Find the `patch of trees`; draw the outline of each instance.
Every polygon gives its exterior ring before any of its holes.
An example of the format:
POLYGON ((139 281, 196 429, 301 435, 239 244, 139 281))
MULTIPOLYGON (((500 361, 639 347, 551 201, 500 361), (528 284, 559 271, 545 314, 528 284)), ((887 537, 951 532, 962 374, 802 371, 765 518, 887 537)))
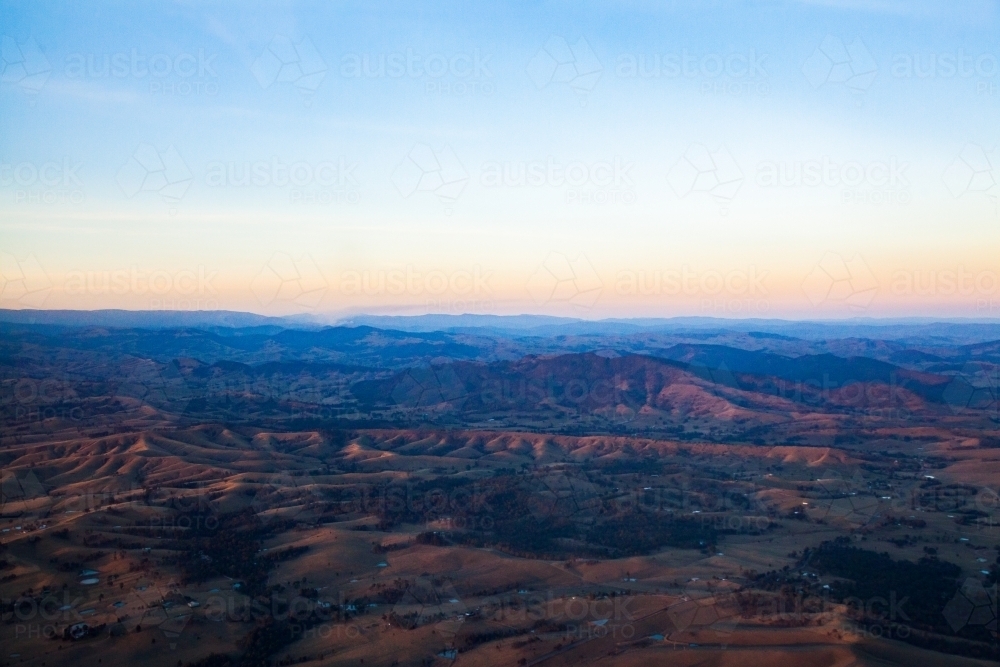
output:
POLYGON ((562 558, 568 555, 593 555, 595 551, 581 544, 570 546, 564 541, 578 538, 578 527, 569 521, 546 517, 537 519, 528 514, 495 520, 489 529, 473 530, 449 533, 448 537, 456 543, 479 547, 492 547, 520 557, 537 558, 562 558))
POLYGON ((698 549, 708 552, 714 551, 720 533, 711 525, 700 520, 648 512, 633 511, 627 513, 619 514, 595 524, 587 533, 588 542, 607 547, 617 554, 628 556, 645 554, 668 546, 677 548, 698 549))
POLYGON ((242 653, 239 663, 239 667, 269 667, 270 663, 268 657, 295 641, 298 635, 297 628, 286 622, 278 622, 269 618, 259 624, 239 642, 242 653))
MULTIPOLYGON (((384 529, 402 522, 423 523, 445 519, 442 531, 421 533, 417 538, 418 543, 440 546, 455 544, 495 548, 523 557, 609 556, 613 557, 645 554, 668 546, 707 550, 714 549, 720 534, 727 532, 707 518, 683 517, 664 512, 643 510, 644 506, 657 507, 656 499, 647 503, 616 504, 600 497, 601 478, 594 482, 588 477, 570 475, 552 478, 527 475, 506 475, 472 482, 464 479, 447 478, 415 485, 407 489, 412 502, 395 502, 391 490, 385 494, 386 501, 377 506, 380 527, 384 529), (428 498, 447 499, 439 504, 428 502, 428 498)), ((746 498, 739 496, 737 506, 748 505, 746 498)), ((717 504, 706 500, 703 506, 717 504)))
POLYGON ((500 628, 490 631, 470 634, 463 638, 466 651, 481 644, 509 638, 526 634, 531 631, 527 628, 500 628))
POLYGON ((300 556, 308 547, 292 547, 271 552, 262 552, 263 539, 289 529, 295 524, 291 522, 276 520, 263 524, 253 511, 247 509, 241 512, 199 517, 191 522, 192 528, 188 537, 175 545, 183 552, 175 559, 184 572, 186 580, 192 582, 204 581, 219 575, 229 576, 242 582, 243 592, 251 597, 265 592, 268 573, 276 563, 300 556))
POLYGON ((187 667, 269 667, 272 663, 269 657, 294 641, 298 634, 297 626, 267 618, 242 638, 239 644, 240 654, 236 656, 214 653, 198 661, 187 663, 187 667))
POLYGON ((830 583, 832 597, 838 601, 863 601, 866 607, 865 613, 870 615, 874 600, 897 600, 897 609, 884 609, 888 613, 895 612, 898 618, 892 619, 925 630, 949 631, 942 610, 959 588, 960 567, 932 556, 924 556, 916 562, 894 559, 886 553, 881 553, 852 546, 848 538, 839 538, 833 541, 821 543, 817 548, 804 550, 801 565, 841 579, 830 583))
POLYGON ((632 474, 664 474, 664 464, 656 459, 650 457, 636 460, 620 459, 599 466, 599 471, 604 474, 609 475, 632 474))

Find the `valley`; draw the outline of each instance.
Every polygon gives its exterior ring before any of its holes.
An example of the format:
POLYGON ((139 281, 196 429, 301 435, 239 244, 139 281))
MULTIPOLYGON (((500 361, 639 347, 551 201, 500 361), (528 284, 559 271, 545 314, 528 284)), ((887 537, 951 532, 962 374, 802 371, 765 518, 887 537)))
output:
POLYGON ((273 334, 164 330, 41 330, 8 324, 4 347, 0 585, 5 665, 126 664, 220 666, 228 665, 635 664, 666 660, 678 664, 976 665, 997 661, 996 588, 1000 565, 1000 449, 990 372, 995 372, 997 347, 987 343, 940 344, 932 360, 913 342, 905 364, 899 354, 842 357, 826 352, 789 356, 771 351, 679 342, 657 351, 555 350, 562 340, 476 336, 491 343, 465 347, 452 335, 340 330, 273 334))

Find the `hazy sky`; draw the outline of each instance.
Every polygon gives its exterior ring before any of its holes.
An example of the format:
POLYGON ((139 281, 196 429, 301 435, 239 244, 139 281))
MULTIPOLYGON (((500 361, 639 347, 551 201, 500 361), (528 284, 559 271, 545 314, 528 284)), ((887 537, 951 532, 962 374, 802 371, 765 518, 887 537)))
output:
POLYGON ((226 309, 271 313, 542 313, 588 317, 700 315, 741 317, 1000 316, 1000 61, 998 3, 903 0, 775 2, 427 3, 421 8, 377 3, 121 3, 86 6, 41 2, 0 4, 3 67, 0 104, 0 307, 226 309))

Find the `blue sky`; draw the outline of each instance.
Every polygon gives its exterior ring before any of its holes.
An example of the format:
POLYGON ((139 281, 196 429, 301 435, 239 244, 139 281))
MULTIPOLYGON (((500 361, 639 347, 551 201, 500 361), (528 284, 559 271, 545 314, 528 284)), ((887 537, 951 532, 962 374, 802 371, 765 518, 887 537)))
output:
POLYGON ((994 317, 1000 314, 998 186, 1000 175, 1000 49, 996 49, 997 2, 829 2, 691 3, 429 3, 419 8, 372 3, 243 3, 119 4, 3 3, 3 77, 0 86, 0 266, 2 307, 224 308, 273 313, 428 312, 535 312, 589 317, 677 315, 816 317, 903 315, 994 317))

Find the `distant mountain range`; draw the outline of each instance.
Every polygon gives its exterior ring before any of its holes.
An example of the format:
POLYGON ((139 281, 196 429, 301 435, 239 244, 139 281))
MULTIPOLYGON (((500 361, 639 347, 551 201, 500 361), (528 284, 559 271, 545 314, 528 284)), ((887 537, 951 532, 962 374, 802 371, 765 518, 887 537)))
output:
POLYGON ((398 331, 468 333, 492 336, 620 336, 639 333, 698 334, 709 332, 755 333, 810 340, 824 340, 856 337, 884 340, 901 340, 930 344, 934 342, 967 343, 1000 339, 1000 319, 868 318, 829 320, 735 319, 703 317, 583 319, 533 315, 454 315, 434 314, 415 316, 359 315, 340 319, 318 315, 274 317, 234 311, 22 310, 0 309, 0 322, 19 324, 159 329, 172 328, 226 328, 271 327, 291 329, 318 329, 327 326, 355 327, 364 326, 398 331))
POLYGON ((443 327, 451 318, 376 318, 375 323, 412 325, 410 331, 352 322, 350 326, 331 326, 238 313, 132 313, 124 311, 4 311, 0 320, 0 362, 3 399, 8 421, 53 406, 95 419, 125 406, 131 411, 143 406, 188 419, 214 419, 265 423, 269 427, 295 419, 331 419, 357 424, 494 426, 574 433, 638 432, 682 437, 763 439, 771 443, 813 429, 863 428, 889 414, 929 425, 960 417, 968 424, 1000 419, 1000 331, 993 325, 978 323, 879 324, 782 323, 782 332, 748 330, 750 321, 722 321, 726 326, 686 328, 675 322, 647 328, 631 322, 478 317, 454 320, 482 326, 443 327), (827 338, 793 336, 790 332, 816 333, 827 328, 827 338), (841 332, 855 333, 859 327, 876 336, 837 336, 841 332))

